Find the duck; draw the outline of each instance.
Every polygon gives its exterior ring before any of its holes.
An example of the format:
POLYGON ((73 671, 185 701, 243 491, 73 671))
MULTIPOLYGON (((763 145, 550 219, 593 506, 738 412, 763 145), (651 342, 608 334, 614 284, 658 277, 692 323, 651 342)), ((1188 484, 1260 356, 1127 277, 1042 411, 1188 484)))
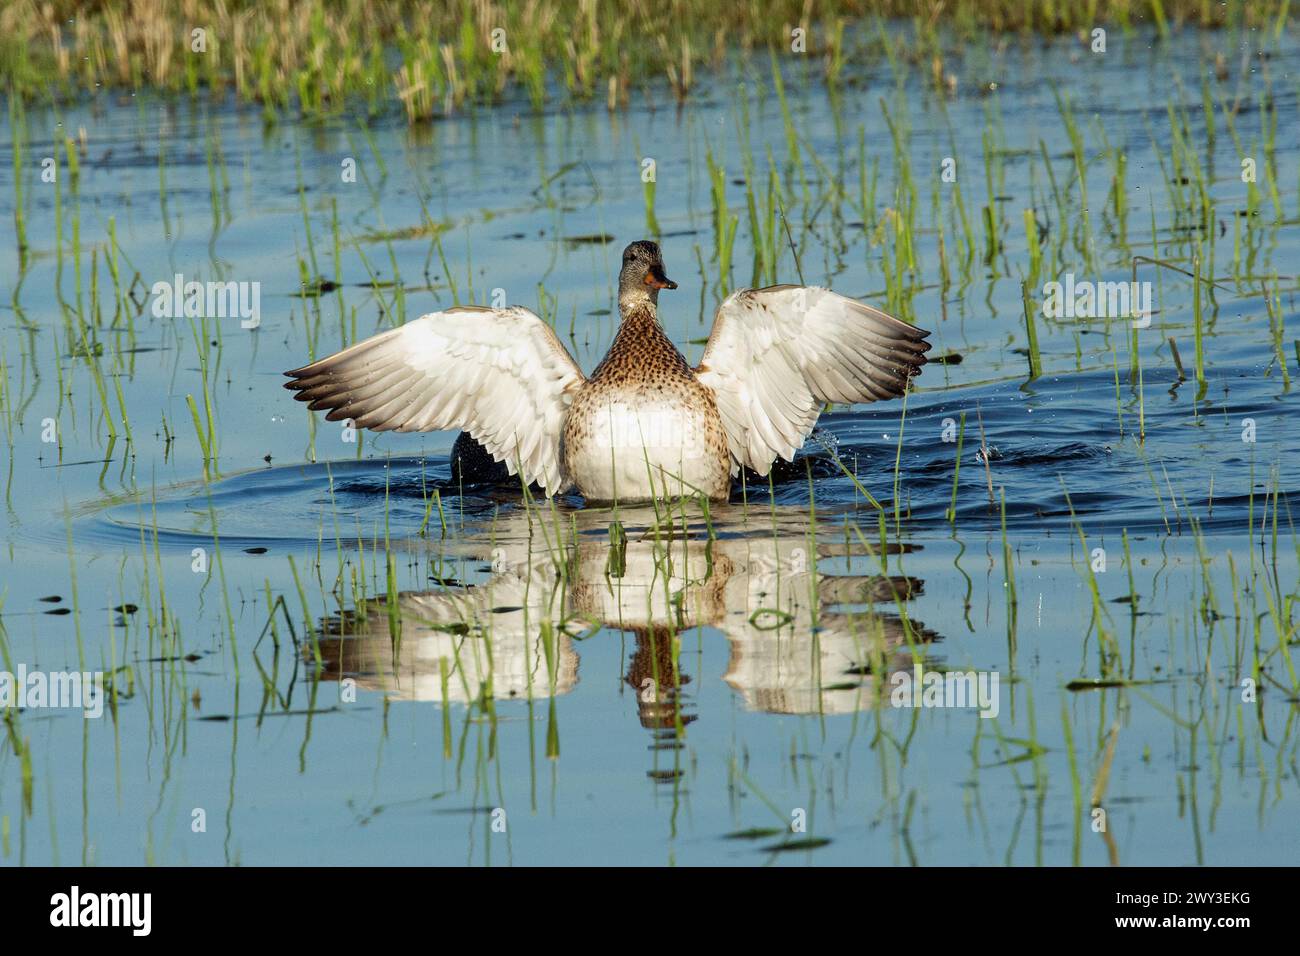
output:
POLYGON ((700 362, 692 368, 664 330, 658 315, 659 292, 678 288, 668 277, 658 243, 640 239, 624 248, 618 283, 619 326, 606 355, 588 377, 543 318, 525 307, 461 305, 428 314, 287 373, 286 389, 328 419, 375 431, 421 432, 461 429, 509 472, 548 497, 577 492, 589 503, 628 503, 691 497, 725 500, 742 468, 766 477, 776 460, 792 461, 828 405, 882 401, 902 396, 926 362, 930 333, 825 287, 784 284, 733 292, 720 303, 700 362))

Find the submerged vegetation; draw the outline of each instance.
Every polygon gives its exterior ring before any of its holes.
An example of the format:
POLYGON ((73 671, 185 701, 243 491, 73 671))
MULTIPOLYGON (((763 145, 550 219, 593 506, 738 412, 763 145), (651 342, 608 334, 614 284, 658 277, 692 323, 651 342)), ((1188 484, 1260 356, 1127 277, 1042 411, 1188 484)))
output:
POLYGON ((536 107, 558 92, 573 100, 604 100, 612 110, 643 89, 652 99, 663 83, 679 101, 689 97, 698 77, 734 57, 792 48, 816 60, 827 83, 837 83, 847 70, 872 60, 906 58, 931 72, 941 84, 953 80, 944 63, 950 40, 971 40, 993 31, 1012 34, 1077 33, 1085 44, 1097 26, 1126 31, 1153 25, 1162 36, 1179 27, 1232 28, 1280 33, 1292 14, 1290 0, 1227 3, 1197 0, 788 0, 721 4, 711 0, 583 0, 572 3, 520 0, 405 3, 400 0, 272 0, 263 3, 240 0, 111 0, 91 7, 67 0, 14 0, 0 12, 0 68, 12 93, 36 101, 110 89, 220 95, 231 90, 240 101, 261 103, 269 116, 296 109, 309 118, 360 107, 374 114, 399 105, 416 122, 523 91, 536 107), (885 37, 881 19, 907 20, 907 33, 885 37))

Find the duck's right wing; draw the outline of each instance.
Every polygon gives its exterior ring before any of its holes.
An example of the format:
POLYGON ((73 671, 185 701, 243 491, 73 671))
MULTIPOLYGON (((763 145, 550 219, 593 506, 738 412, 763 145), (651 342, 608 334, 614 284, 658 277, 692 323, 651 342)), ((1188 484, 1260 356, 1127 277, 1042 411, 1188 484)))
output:
POLYGON ((527 482, 535 481, 550 495, 564 490, 559 448, 565 414, 573 393, 586 378, 548 325, 523 306, 498 309, 464 305, 426 315, 292 372, 286 386, 314 410, 328 409, 328 421, 352 419, 356 426, 379 430, 424 431, 464 428, 513 474, 520 471, 527 482))
POLYGON ((777 455, 790 461, 809 435, 825 403, 856 403, 898 397, 925 362, 927 333, 864 304, 823 288, 781 285, 755 290, 741 290, 727 297, 717 310, 713 329, 697 371, 699 381, 714 391, 734 461, 766 476, 777 455))

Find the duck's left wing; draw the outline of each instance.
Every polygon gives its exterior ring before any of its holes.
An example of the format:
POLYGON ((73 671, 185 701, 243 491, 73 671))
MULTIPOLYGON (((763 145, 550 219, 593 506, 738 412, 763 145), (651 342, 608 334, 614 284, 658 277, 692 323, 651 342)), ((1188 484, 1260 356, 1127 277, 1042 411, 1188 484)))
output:
POLYGON ((328 421, 351 419, 357 426, 377 430, 424 431, 464 428, 513 474, 518 471, 552 495, 564 489, 559 450, 564 418, 574 390, 586 379, 547 323, 523 306, 498 309, 464 306, 432 313, 354 345, 338 353, 291 372, 286 386, 314 410, 329 409, 328 421))
POLYGON ((697 372, 697 378, 714 392, 734 461, 765 476, 778 455, 789 462, 812 430, 824 404, 866 402, 900 396, 926 360, 928 333, 864 304, 819 287, 780 285, 762 289, 737 291, 722 302, 716 314, 714 326, 697 372))

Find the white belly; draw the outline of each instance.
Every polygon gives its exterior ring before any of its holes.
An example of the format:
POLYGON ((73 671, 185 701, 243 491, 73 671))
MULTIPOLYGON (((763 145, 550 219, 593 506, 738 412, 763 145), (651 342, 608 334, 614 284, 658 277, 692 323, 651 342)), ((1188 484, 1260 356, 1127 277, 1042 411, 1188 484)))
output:
POLYGON ((566 459, 570 475, 584 496, 595 501, 630 501, 703 494, 717 497, 720 482, 729 481, 728 461, 717 454, 715 433, 721 424, 710 419, 710 410, 688 405, 670 396, 653 402, 638 395, 632 403, 615 398, 585 409, 582 423, 566 428, 566 459))

